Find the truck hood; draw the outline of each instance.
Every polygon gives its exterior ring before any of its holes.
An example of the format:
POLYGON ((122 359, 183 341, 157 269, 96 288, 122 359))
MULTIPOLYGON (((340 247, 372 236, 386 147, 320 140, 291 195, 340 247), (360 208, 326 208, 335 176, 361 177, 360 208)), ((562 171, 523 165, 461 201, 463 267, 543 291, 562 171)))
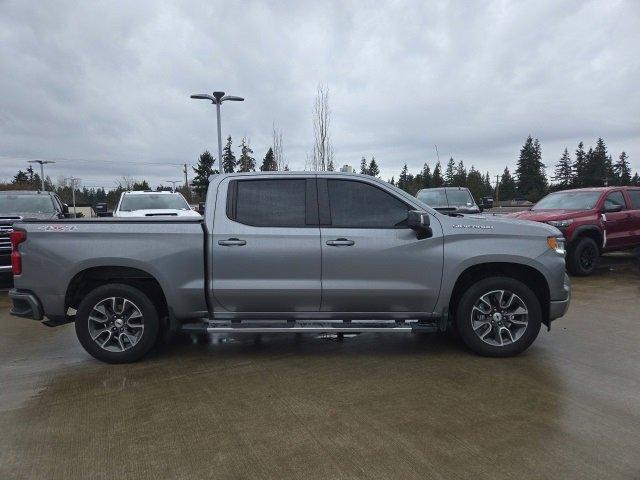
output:
POLYGON ((175 217, 201 217, 200 214, 192 210, 163 209, 149 209, 145 210, 125 211, 119 211, 115 212, 114 217, 160 217, 164 216, 175 217))
POLYGON ((562 236, 560 230, 548 224, 530 220, 515 218, 509 216, 485 215, 464 215, 457 217, 446 217, 446 222, 441 222, 448 224, 448 228, 451 233, 459 233, 463 231, 471 233, 482 233, 503 235, 524 236, 562 236))
POLYGON ((584 216, 585 211, 567 210, 525 210, 527 211, 517 212, 506 215, 506 217, 517 219, 534 221, 539 222, 544 222, 569 219, 578 217, 579 216, 584 216))

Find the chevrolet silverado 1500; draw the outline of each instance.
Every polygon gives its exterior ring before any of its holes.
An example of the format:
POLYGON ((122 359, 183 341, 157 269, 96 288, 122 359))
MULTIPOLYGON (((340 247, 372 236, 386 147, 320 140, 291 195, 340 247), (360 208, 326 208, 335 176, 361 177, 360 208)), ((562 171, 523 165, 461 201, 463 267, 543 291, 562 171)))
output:
POLYGON ((142 219, 32 220, 16 223, 12 234, 15 289, 10 292, 13 315, 42 320, 50 326, 74 322, 79 341, 92 356, 107 362, 137 361, 151 349, 162 331, 176 326, 188 331, 247 333, 272 332, 411 332, 442 331, 451 325, 469 348, 480 355, 509 356, 523 351, 535 340, 541 326, 563 315, 569 306, 570 286, 565 270, 563 236, 555 227, 539 223, 477 216, 444 216, 398 188, 370 176, 336 173, 262 173, 214 175, 210 181, 204 218, 142 219))

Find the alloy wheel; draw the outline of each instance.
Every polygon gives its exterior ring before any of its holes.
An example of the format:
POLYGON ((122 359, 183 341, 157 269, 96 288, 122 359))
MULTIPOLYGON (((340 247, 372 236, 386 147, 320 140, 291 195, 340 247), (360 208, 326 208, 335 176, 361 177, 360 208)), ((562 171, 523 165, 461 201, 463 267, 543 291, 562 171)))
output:
POLYGON ((525 332, 528 324, 528 309, 524 301, 516 294, 507 290, 494 290, 482 295, 473 306, 471 313, 471 326, 476 335, 484 342, 490 345, 500 347, 517 342, 525 332))
POLYGON ((144 328, 144 318, 140 309, 135 303, 128 299, 121 297, 110 297, 102 300, 93 307, 88 318, 88 325, 89 333, 93 341, 103 349, 112 352, 123 352, 135 346, 143 336, 144 328))

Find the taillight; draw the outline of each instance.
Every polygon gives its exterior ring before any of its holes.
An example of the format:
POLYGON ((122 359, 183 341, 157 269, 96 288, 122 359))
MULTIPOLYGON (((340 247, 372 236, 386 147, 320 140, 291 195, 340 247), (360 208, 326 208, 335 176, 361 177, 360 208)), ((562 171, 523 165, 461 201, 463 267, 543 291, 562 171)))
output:
POLYGON ((22 230, 14 230, 10 235, 10 237, 12 248, 11 258, 12 272, 13 275, 20 275, 22 270, 22 266, 21 257, 20 253, 18 249, 18 245, 26 240, 26 232, 22 230))

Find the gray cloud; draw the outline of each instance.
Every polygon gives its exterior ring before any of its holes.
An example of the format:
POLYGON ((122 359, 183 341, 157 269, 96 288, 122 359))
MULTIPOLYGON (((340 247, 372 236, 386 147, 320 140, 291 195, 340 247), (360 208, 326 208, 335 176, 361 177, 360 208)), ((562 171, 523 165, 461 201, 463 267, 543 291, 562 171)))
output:
POLYGON ((580 140, 593 145, 597 136, 604 137, 614 158, 625 149, 635 170, 640 170, 640 59, 639 2, 555 2, 538 2, 195 2, 49 2, 0 2, 0 178, 8 178, 25 165, 25 158, 52 158, 61 160, 47 170, 53 178, 72 173, 83 178, 86 185, 110 185, 123 174, 148 179, 154 184, 170 178, 182 178, 178 163, 194 163, 204 148, 217 152, 213 107, 187 98, 189 94, 219 89, 246 97, 245 103, 224 105, 223 135, 248 136, 258 159, 270 145, 272 121, 284 131, 285 153, 292 168, 302 169, 312 141, 311 110, 317 83, 329 85, 332 112, 332 135, 338 164, 358 165, 360 156, 376 156, 385 178, 397 175, 405 161, 415 172, 426 161, 434 165, 436 143, 443 159, 451 155, 492 174, 514 165, 523 140, 529 133, 541 139, 545 162, 552 167, 566 145, 572 151, 580 140))

